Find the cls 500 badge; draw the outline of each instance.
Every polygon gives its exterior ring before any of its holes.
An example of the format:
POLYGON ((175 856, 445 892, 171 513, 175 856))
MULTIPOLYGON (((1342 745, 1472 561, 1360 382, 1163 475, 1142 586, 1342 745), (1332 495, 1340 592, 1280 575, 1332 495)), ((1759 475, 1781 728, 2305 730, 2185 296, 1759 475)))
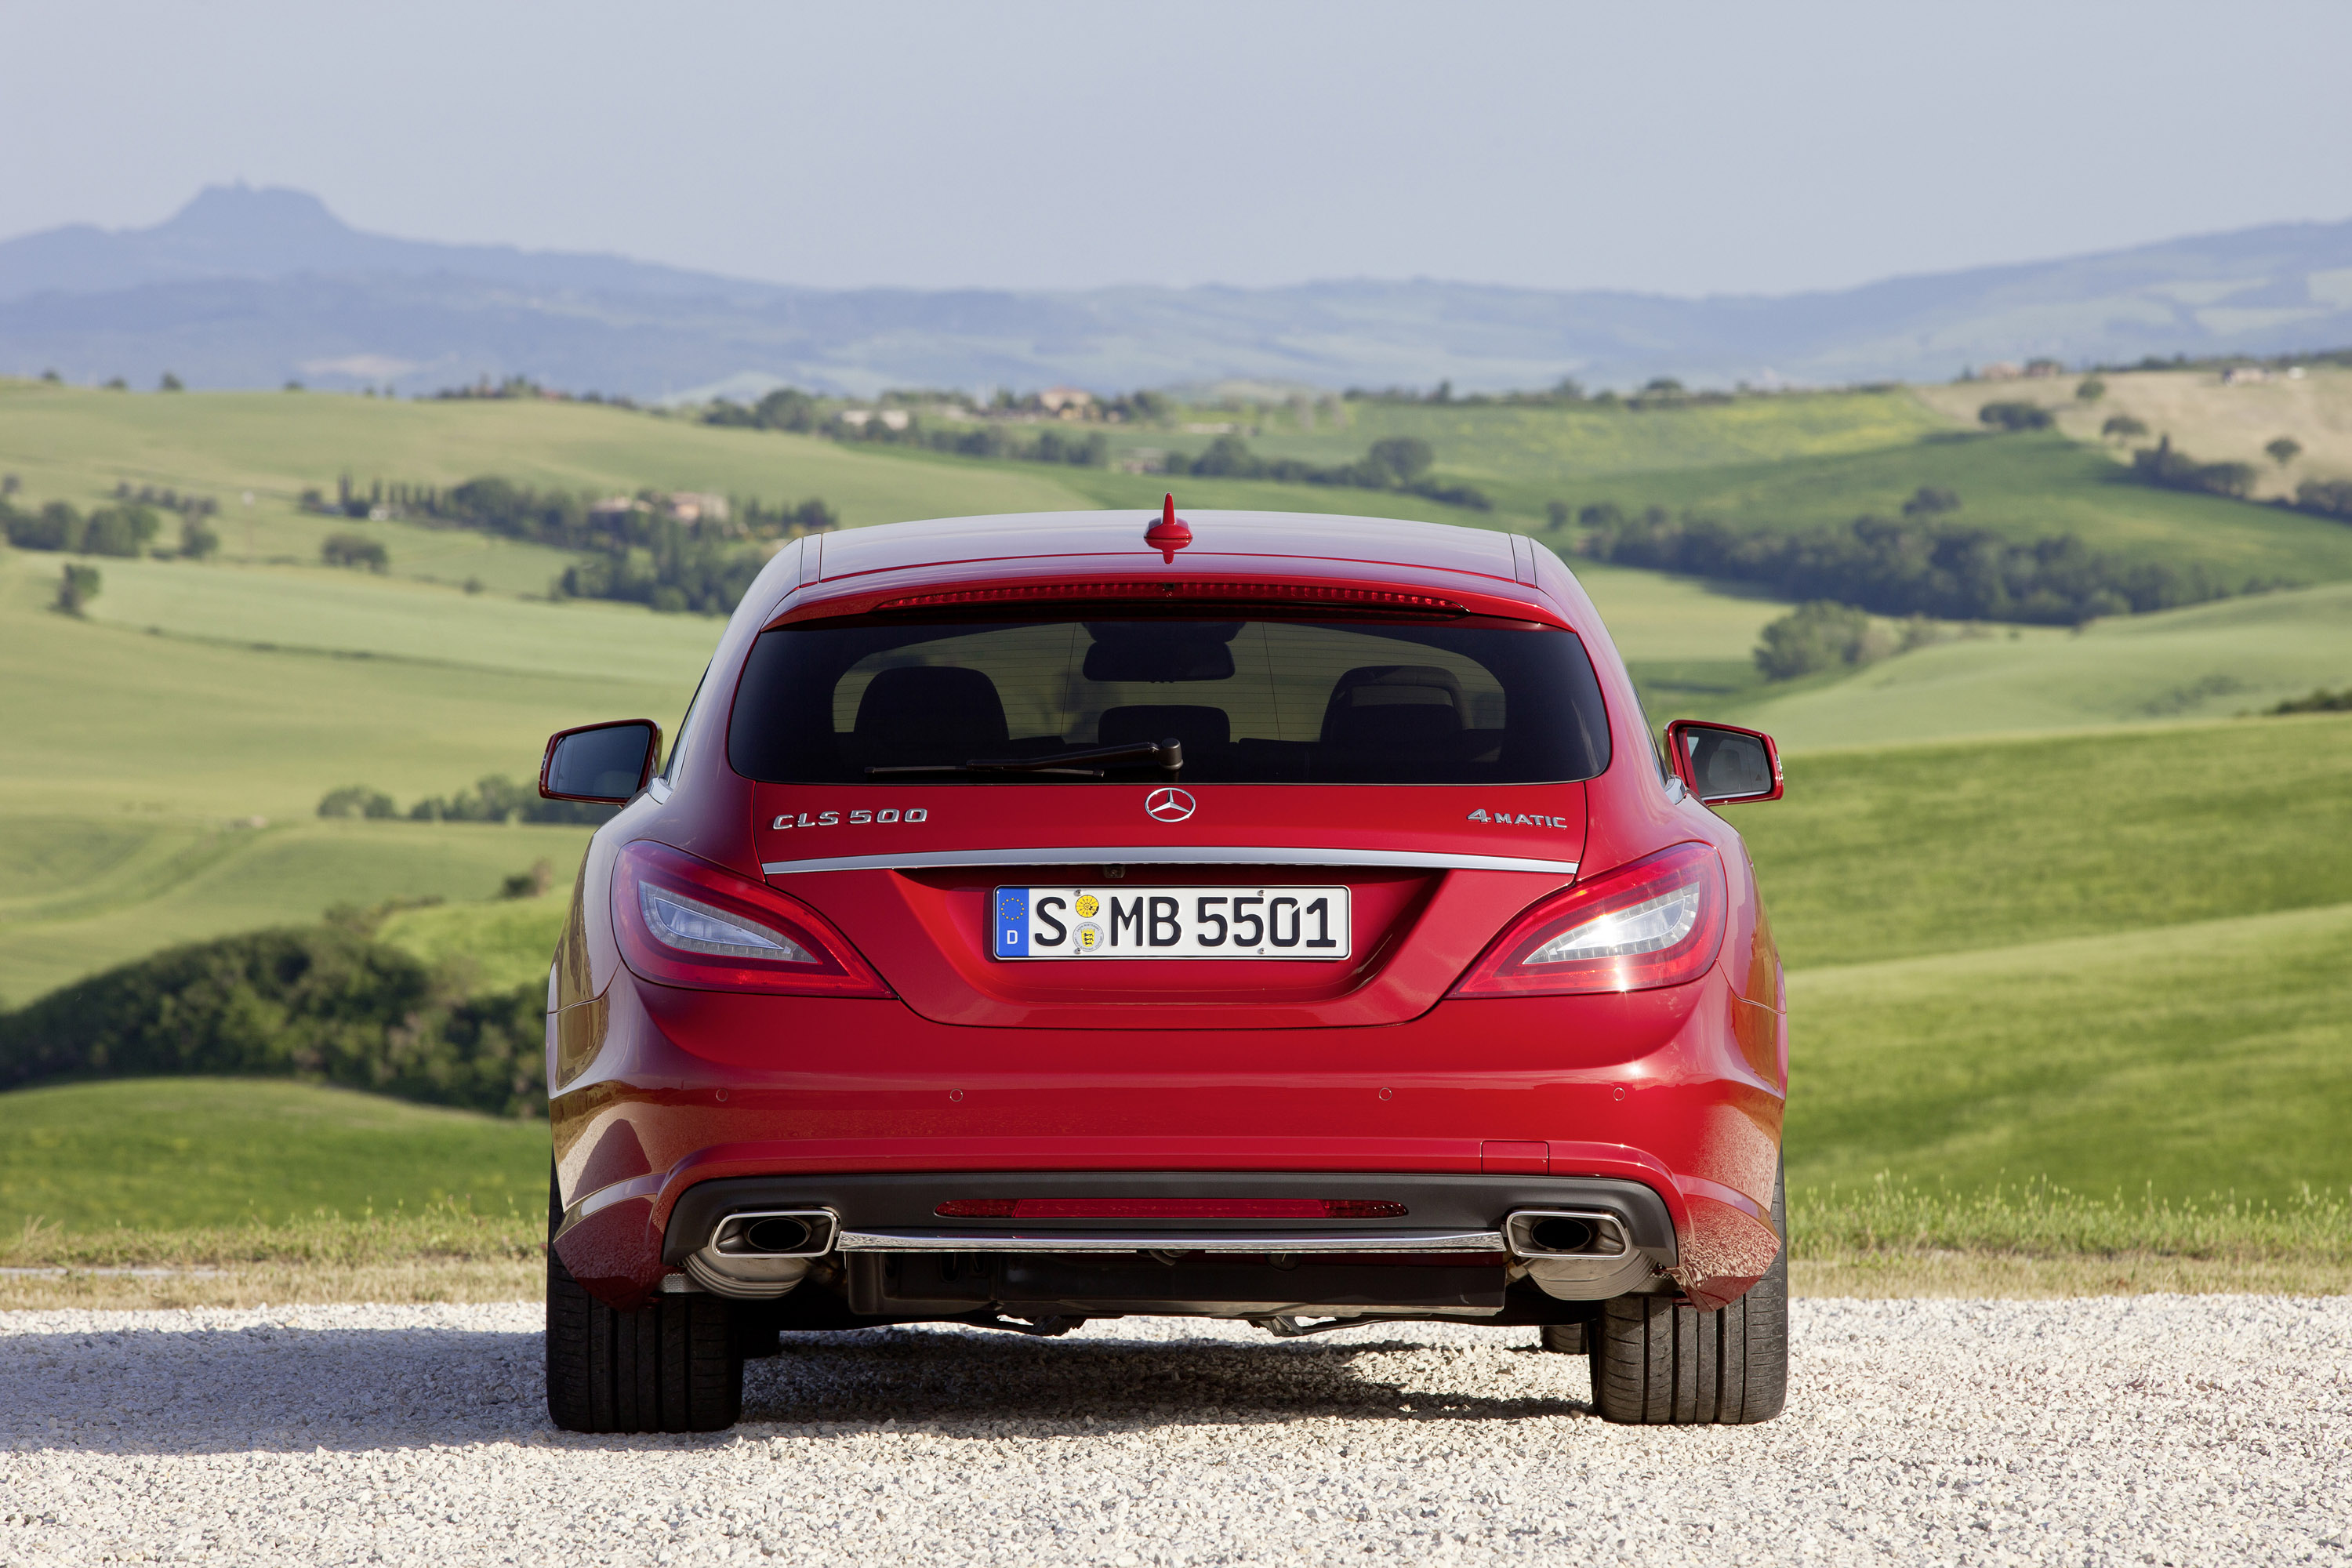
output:
POLYGON ((845 825, 842 812, 835 811, 778 815, 770 825, 772 830, 838 826, 884 825, 903 822, 912 824, 927 822, 928 808, 916 807, 908 809, 853 810, 847 813, 845 825))

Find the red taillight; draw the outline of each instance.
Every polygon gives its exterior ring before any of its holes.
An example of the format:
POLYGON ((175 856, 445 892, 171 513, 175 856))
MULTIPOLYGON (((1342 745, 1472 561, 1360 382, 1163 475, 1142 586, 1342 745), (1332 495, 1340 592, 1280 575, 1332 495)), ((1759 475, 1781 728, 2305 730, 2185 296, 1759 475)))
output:
POLYGON ((1404 1203, 1379 1200, 1142 1198, 1032 1198, 949 1200, 936 1205, 935 1216, 950 1218, 1193 1218, 1297 1219, 1403 1217, 1410 1212, 1404 1203))
POLYGON ((874 970, 828 922, 798 900, 664 845, 640 840, 625 847, 618 858, 613 883, 614 918, 624 955, 631 970, 648 982, 690 988, 806 995, 886 998, 893 994, 874 970))
POLYGON ((1540 901, 1516 919, 1467 971, 1450 994, 1455 997, 1517 996, 1643 990, 1682 984, 1701 976, 1714 961, 1723 935, 1728 893, 1720 859, 1712 846, 1690 842, 1671 847, 1540 901))

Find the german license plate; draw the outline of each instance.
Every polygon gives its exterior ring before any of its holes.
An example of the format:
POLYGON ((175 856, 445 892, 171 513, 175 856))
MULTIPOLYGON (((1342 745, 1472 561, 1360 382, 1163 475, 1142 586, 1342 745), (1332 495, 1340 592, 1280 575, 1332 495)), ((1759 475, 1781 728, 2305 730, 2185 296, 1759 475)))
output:
POLYGON ((998 959, 1074 959, 1103 957, 1160 959, 1344 959, 1350 955, 1349 889, 1345 887, 999 887, 992 893, 992 952, 998 959))

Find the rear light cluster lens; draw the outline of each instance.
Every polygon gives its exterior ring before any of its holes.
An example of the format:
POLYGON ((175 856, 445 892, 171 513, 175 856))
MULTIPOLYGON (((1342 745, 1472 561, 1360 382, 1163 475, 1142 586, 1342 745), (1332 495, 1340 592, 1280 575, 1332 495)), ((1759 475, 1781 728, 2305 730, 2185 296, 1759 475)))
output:
POLYGON ((1728 890, 1719 857, 1711 846, 1693 842, 1674 847, 1540 901, 1520 915, 1470 968, 1450 994, 1458 997, 1539 995, 1636 991, 1682 984, 1700 977, 1715 960, 1724 931, 1728 890))
POLYGON ((934 1215, 945 1218, 1075 1219, 1078 1218, 1313 1219, 1334 1218, 1349 1219, 1404 1217, 1410 1213, 1406 1205, 1393 1201, 1324 1199, 1035 1198, 948 1200, 936 1206, 934 1215))
POLYGON ((1207 601, 1316 605, 1381 608, 1456 616, 1467 614, 1465 604, 1437 596, 1387 590, 1263 582, 1208 582, 1155 579, 1140 581, 1050 583, 908 595, 885 601, 876 609, 888 611, 999 603, 1072 601, 1207 601))
POLYGON ((886 984, 841 934, 813 910, 794 899, 668 847, 641 840, 623 847, 615 868, 614 892, 615 925, 624 956, 634 973, 653 983, 689 988, 787 994, 883 998, 892 995, 886 984))

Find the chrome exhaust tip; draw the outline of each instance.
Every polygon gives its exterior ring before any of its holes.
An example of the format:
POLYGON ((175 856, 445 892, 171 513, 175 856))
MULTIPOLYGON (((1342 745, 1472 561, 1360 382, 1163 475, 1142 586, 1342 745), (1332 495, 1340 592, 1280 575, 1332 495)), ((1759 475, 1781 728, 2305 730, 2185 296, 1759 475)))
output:
POLYGON ((1527 1210, 1512 1213, 1505 1222, 1504 1234, 1509 1249, 1515 1257, 1529 1259, 1552 1258, 1622 1258, 1633 1252, 1632 1241, 1620 1219, 1614 1215, 1594 1211, 1527 1210))
POLYGON ((805 1279, 815 1260, 832 1251, 839 1236, 839 1218, 828 1209, 733 1212, 721 1219, 709 1242, 684 1260, 685 1276, 704 1290, 738 1299, 773 1299, 789 1293, 805 1279))
POLYGON ((793 1211, 751 1211, 730 1214, 720 1221, 709 1248, 721 1258, 814 1258, 833 1249, 838 1228, 838 1218, 829 1210, 797 1210, 793 1211))

